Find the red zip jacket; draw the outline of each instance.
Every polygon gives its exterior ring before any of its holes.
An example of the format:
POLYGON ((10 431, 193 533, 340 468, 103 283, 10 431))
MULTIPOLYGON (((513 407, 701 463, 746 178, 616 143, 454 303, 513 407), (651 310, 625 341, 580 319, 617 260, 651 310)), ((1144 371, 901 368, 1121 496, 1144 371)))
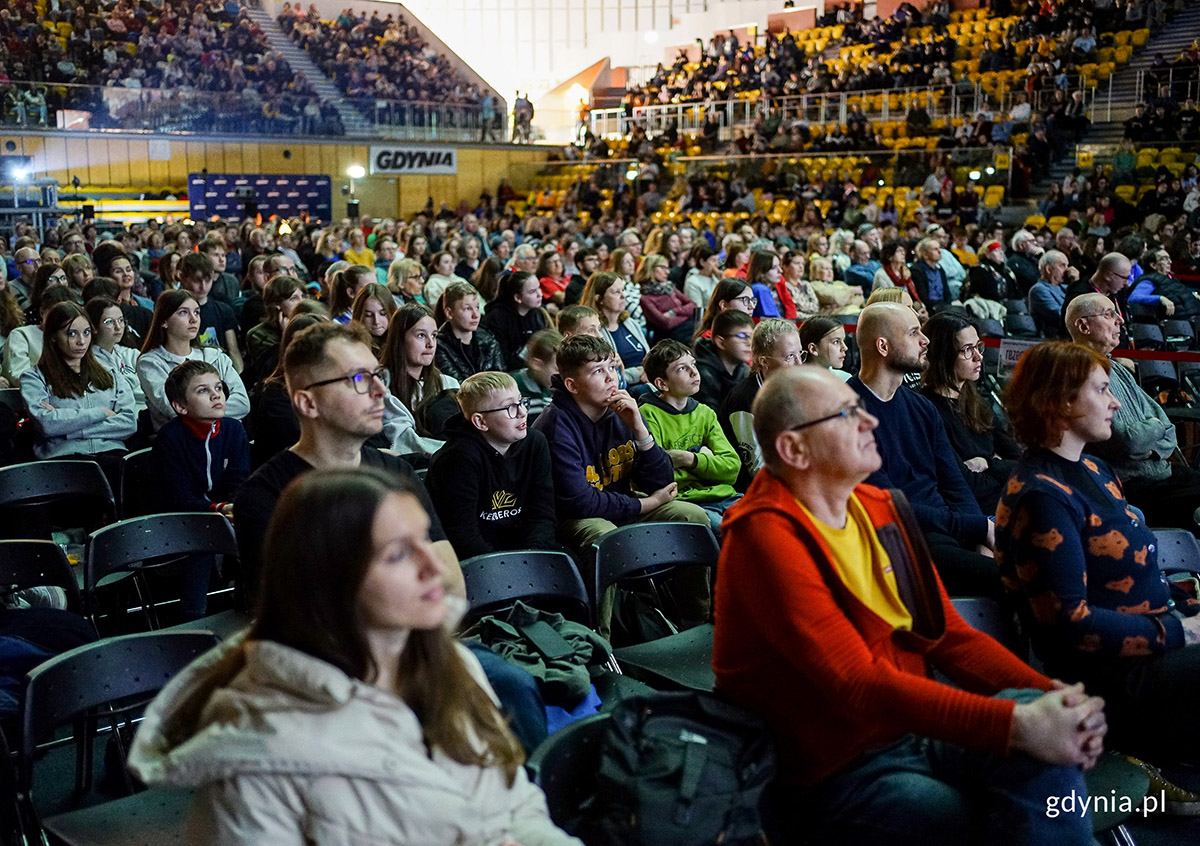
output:
POLYGON ((891 559, 902 598, 913 617, 913 631, 895 630, 859 600, 836 575, 831 553, 784 483, 765 470, 759 472, 742 500, 726 512, 715 596, 714 668, 718 689, 737 703, 765 717, 776 736, 784 781, 807 786, 835 773, 862 754, 914 733, 997 754, 1007 754, 1014 701, 990 698, 1006 687, 1050 689, 1050 680, 1027 666, 993 639, 971 628, 955 611, 929 559, 927 547, 913 520, 904 520, 890 492, 862 484, 855 490, 891 559), (933 680, 931 669, 938 669, 963 690, 933 680))

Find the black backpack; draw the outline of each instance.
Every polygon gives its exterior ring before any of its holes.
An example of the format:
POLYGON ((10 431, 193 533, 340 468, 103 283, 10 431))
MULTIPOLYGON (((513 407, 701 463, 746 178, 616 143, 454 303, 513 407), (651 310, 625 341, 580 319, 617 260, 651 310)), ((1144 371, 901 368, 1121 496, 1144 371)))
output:
POLYGON ((758 717, 707 692, 658 692, 623 700, 613 710, 603 739, 595 792, 583 812, 578 834, 589 846, 625 846, 635 843, 657 846, 748 846, 765 842, 758 807, 775 771, 775 750, 763 723, 758 717))

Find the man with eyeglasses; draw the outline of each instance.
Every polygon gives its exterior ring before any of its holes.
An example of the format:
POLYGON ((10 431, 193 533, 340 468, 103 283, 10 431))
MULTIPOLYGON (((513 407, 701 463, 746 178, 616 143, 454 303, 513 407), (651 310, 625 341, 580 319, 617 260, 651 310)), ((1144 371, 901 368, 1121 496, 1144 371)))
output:
MULTIPOLYGON (((372 467, 401 476, 411 484, 430 520, 429 537, 442 568, 448 601, 457 605, 459 615, 465 608, 465 585, 457 557, 424 486, 404 459, 366 444, 383 430, 386 369, 379 367, 364 329, 323 321, 297 333, 285 353, 284 366, 287 388, 302 431, 297 443, 273 457, 250 476, 235 498, 236 529, 245 587, 257 584, 262 541, 279 497, 292 480, 313 469, 372 467)), ((485 648, 468 645, 480 661, 525 748, 529 751, 546 736, 545 708, 533 678, 485 648)))
POLYGON ((929 342, 913 309, 898 303, 877 303, 866 307, 859 316, 857 335, 861 359, 860 372, 846 383, 861 396, 867 410, 880 421, 875 435, 883 465, 869 477, 870 483, 882 488, 899 488, 906 495, 930 546, 933 560, 951 596, 1004 596, 992 551, 995 543, 994 522, 983 514, 967 485, 937 409, 932 402, 904 385, 904 376, 923 372, 927 366, 926 349, 929 342))
MULTIPOLYGON (((1143 511, 1149 525, 1182 528, 1200 534, 1200 473, 1182 464, 1172 464, 1169 460, 1178 447, 1178 433, 1160 404, 1142 390, 1135 375, 1126 368, 1114 366, 1110 369, 1110 389, 1122 405, 1113 413, 1111 438, 1089 445, 1088 451, 1106 460, 1121 480, 1127 500, 1143 511)), ((1109 357, 1118 346, 1123 320, 1112 300, 1097 292, 1076 297, 1068 306, 1066 321, 1072 340, 1109 357)))
POLYGON ((1089 278, 1080 278, 1068 284, 1060 317, 1060 330, 1058 334, 1065 337, 1068 333, 1065 321, 1068 306, 1075 298, 1086 294, 1097 293, 1111 299, 1122 320, 1120 346, 1128 348, 1131 344, 1125 327, 1130 321, 1127 302, 1132 264, 1129 258, 1117 251, 1104 255, 1099 261, 1095 273, 1089 278))
POLYGON ((11 279, 8 283, 22 309, 28 309, 30 305, 30 294, 32 290, 35 276, 43 262, 39 252, 36 248, 27 246, 17 250, 14 255, 14 260, 20 277, 11 279))
POLYGON ((724 434, 739 455, 742 465, 734 487, 740 492, 744 492, 762 465, 762 457, 754 432, 753 404, 763 382, 778 369, 801 365, 803 354, 798 331, 794 322, 778 318, 769 318, 761 321, 754 329, 751 339, 752 364, 748 373, 730 392, 722 403, 718 414, 724 434))
POLYGON ((240 558, 250 586, 256 585, 261 542, 278 498, 289 481, 313 468, 347 468, 366 466, 381 468, 412 479, 432 520, 431 537, 443 563, 448 590, 461 597, 466 595, 458 560, 434 514, 427 495, 405 460, 365 444, 383 431, 385 383, 364 331, 324 322, 299 332, 286 352, 284 367, 289 395, 302 432, 296 444, 273 457, 250 476, 235 500, 240 558))
POLYGON ((765 464, 743 499, 727 511, 716 587, 713 665, 719 693, 764 718, 779 745, 775 807, 780 839, 844 843, 885 842, 913 846, 940 839, 960 844, 994 839, 1061 846, 1093 843, 1087 815, 1046 814, 1048 797, 1087 795, 1083 774, 1099 757, 1106 728, 1102 701, 1036 672, 958 615, 938 577, 904 497, 863 483, 882 466, 874 434, 879 421, 863 408, 863 399, 824 368, 806 367, 783 369, 766 380, 754 404, 754 426, 765 464), (936 681, 934 669, 955 683, 936 681))
POLYGON ((555 540, 556 526, 549 446, 543 434, 528 429, 528 400, 523 398, 514 379, 507 374, 487 370, 464 379, 455 396, 462 413, 446 423, 446 444, 433 456, 427 477, 430 495, 452 545, 461 559, 501 551, 528 549, 562 550, 555 540))
POLYGON ((1172 256, 1162 247, 1151 247, 1143 257, 1141 263, 1147 270, 1131 285, 1128 303, 1142 305, 1156 318, 1171 317, 1188 320, 1200 314, 1200 297, 1172 275, 1172 256))

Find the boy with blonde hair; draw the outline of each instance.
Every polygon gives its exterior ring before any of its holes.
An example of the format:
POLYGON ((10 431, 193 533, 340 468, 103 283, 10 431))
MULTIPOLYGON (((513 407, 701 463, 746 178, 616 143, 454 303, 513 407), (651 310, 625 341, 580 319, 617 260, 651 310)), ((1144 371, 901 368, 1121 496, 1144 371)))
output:
POLYGON ((540 432, 528 430, 528 404, 512 375, 487 370, 467 377, 458 389, 457 398, 462 413, 448 421, 446 444, 432 457, 427 480, 430 495, 451 544, 460 558, 500 551, 523 549, 560 549, 555 540, 556 527, 550 453, 546 439, 540 432))

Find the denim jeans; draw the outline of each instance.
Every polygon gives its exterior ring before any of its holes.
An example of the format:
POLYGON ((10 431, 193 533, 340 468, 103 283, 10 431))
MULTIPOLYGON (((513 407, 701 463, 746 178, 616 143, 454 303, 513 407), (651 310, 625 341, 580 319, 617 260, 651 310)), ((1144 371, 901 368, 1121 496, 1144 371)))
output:
MULTIPOLYGON (((1053 818, 1047 816, 1048 796, 1086 795, 1084 776, 1079 768, 1049 765, 1019 753, 1004 758, 924 737, 909 735, 880 750, 865 755, 858 761, 806 791, 799 803, 783 798, 803 815, 794 819, 812 834, 810 842, 834 842, 851 846, 884 843, 894 846, 1005 844, 1071 846, 1093 843, 1090 815, 1061 813, 1053 818)), ((1028 702, 1042 693, 1034 690, 1005 690, 997 696, 1028 702)))
POLYGON ((463 645, 467 647, 479 661, 485 674, 501 703, 501 711, 514 734, 521 743, 528 756, 548 735, 545 705, 535 679, 528 672, 508 662, 482 644, 464 640, 463 645))
POLYGON ((741 498, 740 494, 720 500, 709 502, 700 502, 694 503, 702 508, 709 517, 712 530, 719 540, 721 533, 721 524, 725 511, 741 498))

